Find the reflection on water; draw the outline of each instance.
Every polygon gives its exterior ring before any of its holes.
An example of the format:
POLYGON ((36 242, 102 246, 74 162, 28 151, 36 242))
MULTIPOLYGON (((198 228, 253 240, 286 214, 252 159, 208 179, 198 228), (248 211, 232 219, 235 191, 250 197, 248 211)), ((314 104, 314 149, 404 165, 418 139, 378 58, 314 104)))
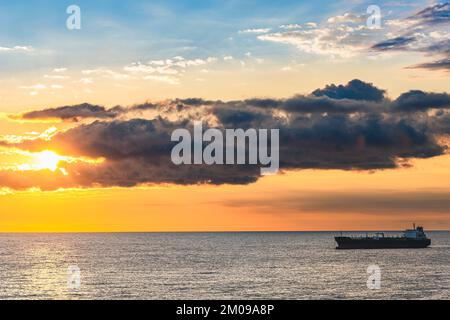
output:
POLYGON ((333 233, 200 233, 188 234, 176 233, 42 234, 0 234, 0 298, 5 299, 178 299, 262 299, 266 298, 297 299, 327 298, 340 299, 374 299, 383 298, 406 299, 450 299, 450 232, 428 232, 433 241, 432 247, 426 249, 338 251, 334 249, 333 233), (367 290, 368 265, 378 265, 381 269, 381 290, 367 290), (81 278, 80 286, 68 286, 69 266, 79 267, 81 278))

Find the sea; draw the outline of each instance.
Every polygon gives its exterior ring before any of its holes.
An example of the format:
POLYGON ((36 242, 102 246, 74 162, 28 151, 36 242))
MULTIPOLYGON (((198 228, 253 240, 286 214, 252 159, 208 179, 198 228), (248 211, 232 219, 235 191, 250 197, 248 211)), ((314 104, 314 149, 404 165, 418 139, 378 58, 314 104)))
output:
POLYGON ((339 232, 240 232, 218 233, 109 233, 21 234, 6 233, 0 234, 0 299, 220 299, 438 299, 450 299, 450 232, 435 231, 427 233, 433 244, 427 249, 357 250, 336 250, 334 238, 339 232))

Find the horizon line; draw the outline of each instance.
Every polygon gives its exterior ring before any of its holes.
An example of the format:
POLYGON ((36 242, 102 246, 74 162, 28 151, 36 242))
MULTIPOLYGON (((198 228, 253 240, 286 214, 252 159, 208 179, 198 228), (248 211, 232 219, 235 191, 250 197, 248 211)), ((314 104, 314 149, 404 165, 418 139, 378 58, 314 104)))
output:
MULTIPOLYGON (((326 232, 334 232, 338 233, 353 232, 401 232, 405 230, 393 229, 387 230, 377 229, 372 230, 269 230, 247 231, 243 230, 229 231, 0 231, 0 235, 5 234, 93 234, 116 233, 133 233, 137 234, 154 233, 187 233, 185 234, 194 233, 260 233, 303 233, 326 232)), ((429 229, 425 232, 450 232, 450 229, 429 229)))

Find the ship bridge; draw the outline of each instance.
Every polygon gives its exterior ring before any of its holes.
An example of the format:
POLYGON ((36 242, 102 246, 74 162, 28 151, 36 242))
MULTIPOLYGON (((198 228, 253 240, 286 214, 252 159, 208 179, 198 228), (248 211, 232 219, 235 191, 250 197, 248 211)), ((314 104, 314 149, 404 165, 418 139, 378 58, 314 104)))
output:
POLYGON ((414 224, 414 229, 409 229, 404 231, 404 237, 407 238, 413 239, 426 238, 426 236, 424 232, 422 227, 418 226, 417 229, 414 224))

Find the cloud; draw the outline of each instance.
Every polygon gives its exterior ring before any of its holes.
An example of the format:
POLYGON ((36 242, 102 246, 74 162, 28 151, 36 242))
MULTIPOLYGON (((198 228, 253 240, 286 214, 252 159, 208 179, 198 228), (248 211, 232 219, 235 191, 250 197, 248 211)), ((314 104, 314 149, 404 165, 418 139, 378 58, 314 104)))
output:
MULTIPOLYGON (((381 112, 384 105, 371 102, 372 101, 362 101, 347 99, 335 99, 324 96, 319 96, 311 95, 307 96, 300 95, 287 99, 278 101, 278 109, 283 110, 293 114, 319 114, 323 113, 338 114, 348 114, 358 112, 381 112)), ((274 104, 277 103, 276 101, 254 99, 248 101, 252 104, 262 106, 267 105, 270 103, 274 104)))
POLYGON ((349 12, 345 13, 345 14, 332 17, 331 17, 326 21, 329 23, 362 23, 366 22, 367 18, 365 15, 357 15, 349 12))
POLYGON ((170 157, 171 150, 175 143, 170 141, 171 132, 177 128, 186 126, 187 122, 171 122, 158 118, 153 120, 135 119, 124 121, 115 120, 110 122, 98 121, 86 125, 82 125, 54 136, 51 141, 34 140, 22 143, 20 147, 31 150, 54 148, 65 154, 94 158, 106 158, 101 164, 72 163, 61 163, 69 174, 65 176, 58 172, 52 172, 48 170, 20 172, 0 171, 0 185, 16 189, 22 189, 37 187, 47 190, 52 190, 63 187, 108 187, 113 186, 130 187, 142 184, 172 183, 181 184, 196 184, 200 183, 221 184, 245 184, 254 182, 258 179, 260 170, 257 166, 210 166, 206 165, 186 166, 177 166, 172 163, 170 157), (56 183, 60 178, 61 184, 56 183))
MULTIPOLYGON (((119 81, 134 80, 140 80, 153 81, 173 85, 179 84, 183 74, 190 68, 193 68, 203 66, 217 62, 219 58, 212 57, 188 59, 181 56, 176 56, 170 59, 152 60, 144 63, 142 62, 134 62, 124 66, 119 69, 112 69, 101 67, 83 70, 81 72, 84 77, 79 80, 82 84, 88 85, 94 82, 95 77, 101 77, 107 79, 119 81)), ((62 75, 45 75, 49 78, 60 79, 64 79, 62 75)), ((66 71, 65 67, 53 70, 57 72, 61 73, 66 71)), ((226 58, 229 59, 230 55, 226 58)))
POLYGON ((333 84, 328 86, 324 89, 319 89, 315 90, 312 94, 316 96, 326 96, 333 99, 348 99, 359 100, 376 101, 378 102, 384 99, 385 90, 381 90, 377 88, 371 84, 356 79, 351 81, 345 86, 341 85, 337 86, 333 84))
POLYGON ((144 80, 149 80, 161 82, 173 85, 179 84, 180 81, 179 76, 188 68, 193 67, 197 67, 213 63, 219 60, 215 57, 208 57, 204 59, 197 58, 195 59, 186 59, 181 56, 176 56, 170 59, 160 60, 153 60, 146 63, 136 62, 124 67, 124 71, 129 73, 132 75, 140 77, 144 80))
POLYGON ((283 30, 258 36, 259 40, 293 45, 303 52, 322 55, 329 55, 348 58, 356 55, 365 50, 368 42, 373 34, 366 32, 367 27, 365 25, 353 26, 342 25, 337 27, 335 25, 327 24, 320 27, 310 26, 304 29, 293 29, 283 30))
POLYGON ((358 79, 354 79, 345 85, 328 85, 324 88, 315 89, 310 95, 299 95, 286 99, 249 99, 244 101, 245 105, 261 108, 269 108, 283 110, 293 114, 304 113, 310 113, 315 114, 319 113, 342 114, 348 114, 358 112, 365 112, 369 113, 378 112, 382 112, 389 107, 389 101, 385 101, 385 90, 379 89, 372 84, 364 82, 358 79))
POLYGON ((243 34, 248 33, 253 34, 257 34, 266 33, 270 31, 272 29, 268 28, 252 28, 250 29, 241 30, 237 33, 243 34))
POLYGON ((412 90, 399 96, 396 100, 394 105, 398 109, 404 111, 426 111, 433 108, 444 109, 450 109, 450 95, 446 93, 428 93, 418 90, 412 90))
POLYGON ((138 62, 125 67, 124 66, 124 70, 128 72, 135 73, 153 74, 174 75, 179 74, 180 69, 184 69, 189 67, 193 67, 202 66, 211 63, 216 62, 218 59, 215 57, 208 57, 205 59, 195 58, 197 59, 186 59, 181 56, 177 56, 170 59, 162 60, 152 60, 145 64, 138 62))
POLYGON ((113 110, 107 110, 101 106, 93 105, 86 103, 83 104, 70 106, 63 106, 59 107, 27 112, 17 115, 13 115, 9 117, 16 120, 18 119, 23 120, 37 120, 56 119, 65 120, 76 121, 82 118, 113 118, 117 116, 117 113, 113 110))
POLYGON ((349 58, 361 54, 367 54, 367 48, 369 48, 371 43, 378 41, 384 33, 384 31, 368 27, 366 21, 368 16, 366 14, 360 15, 348 12, 341 15, 333 16, 320 23, 310 22, 302 24, 296 23, 281 25, 277 30, 256 36, 259 40, 292 45, 296 47, 303 52, 319 55, 327 55, 332 57, 349 58))
POLYGON ((423 24, 433 25, 442 24, 448 24, 450 20, 450 2, 444 3, 439 3, 426 8, 419 12, 415 15, 409 18, 412 20, 416 20, 423 24))
POLYGON ((279 28, 282 29, 300 29, 304 27, 303 25, 299 24, 287 24, 283 25, 280 25, 279 28))
POLYGON ((450 58, 450 32, 448 31, 450 26, 450 3, 445 3, 432 5, 420 11, 414 15, 398 22, 397 26, 405 25, 405 28, 401 28, 395 32, 397 36, 381 41, 372 46, 371 49, 377 51, 403 51, 420 52, 430 56, 436 56, 440 57, 438 60, 414 65, 408 68, 418 68, 432 70, 448 70, 448 62, 450 58))
MULTIPOLYGON (((32 90, 28 93, 31 95, 35 95, 39 93, 37 92, 43 91, 49 89, 55 89, 53 90, 63 89, 64 87, 63 85, 57 84, 47 84, 38 83, 38 84, 27 86, 23 86, 19 87, 22 89, 32 90)), ((43 77, 47 78, 51 78, 53 77, 45 76, 43 77)), ((62 79, 60 78, 56 78, 60 80, 62 79)))
POLYGON ((122 186, 130 187, 142 184, 172 183, 177 184, 248 184, 260 179, 260 167, 255 165, 186 165, 176 166, 171 162, 170 155, 174 143, 170 141, 171 132, 178 128, 192 129, 194 121, 203 120, 205 129, 213 127, 223 130, 227 128, 249 128, 280 129, 280 170, 320 169, 371 170, 394 168, 407 164, 410 158, 427 158, 445 154, 446 146, 438 143, 437 136, 450 132, 450 116, 446 112, 450 105, 450 96, 446 93, 435 93, 412 91, 403 94, 393 101, 385 96, 385 91, 365 82, 355 79, 344 85, 331 85, 315 90, 311 95, 300 95, 285 99, 258 98, 232 101, 208 100, 197 98, 168 100, 160 102, 140 104, 128 107, 120 106, 109 109, 99 106, 86 104, 33 111, 20 115, 23 119, 56 118, 64 120, 87 119, 69 130, 55 133, 45 139, 26 139, 0 142, 2 146, 34 152, 45 150, 58 150, 62 155, 92 159, 105 159, 100 163, 61 163, 68 175, 63 177, 57 172, 5 172, 0 170, 0 187, 15 188, 36 187, 51 189, 62 187, 122 186), (152 110, 154 115, 149 118, 134 118, 134 114, 152 110), (428 113, 433 108, 441 112, 428 113))
POLYGON ((372 49, 377 50, 382 50, 380 51, 387 50, 405 50, 409 44, 413 43, 417 40, 416 39, 415 37, 409 37, 402 36, 391 39, 389 39, 385 41, 378 43, 373 46, 372 45, 372 49))
MULTIPOLYGON (((214 184, 245 184, 254 182, 260 178, 259 168, 255 166, 225 166, 221 165, 175 166, 170 159, 170 152, 173 144, 170 140, 170 132, 179 127, 190 127, 192 123, 184 122, 173 123, 159 118, 153 120, 135 119, 124 121, 115 120, 110 122, 98 121, 57 134, 49 141, 24 141, 20 147, 34 151, 54 148, 67 155, 106 159, 102 164, 67 164, 63 166, 71 178, 72 187, 111 186, 131 187, 136 185, 162 183, 189 184, 207 183, 214 184)), ((403 122, 386 123, 380 119, 365 119, 351 120, 346 117, 320 117, 310 122, 303 122, 303 127, 299 125, 301 121, 291 125, 272 124, 280 127, 280 156, 282 169, 318 168, 323 169, 370 169, 393 168, 397 166, 396 157, 430 157, 441 153, 441 149, 426 134, 403 122)), ((39 179, 34 181, 36 187, 50 188, 39 179)), ((228 125, 243 122, 241 118, 224 121, 228 125)), ((245 113, 242 118, 251 117, 245 121, 253 122, 257 119, 245 113)), ((7 184, 1 179, 2 186, 13 188, 18 184, 7 184)), ((25 172, 15 179, 25 179, 30 173, 25 172)), ((11 182, 11 176, 5 180, 11 182)))
POLYGON ((59 80, 64 80, 69 78, 69 76, 59 75, 51 75, 45 74, 44 77, 45 78, 59 80))
POLYGON ((34 48, 30 46, 20 46, 8 47, 4 47, 0 46, 0 53, 14 53, 12 52, 26 53, 33 52, 34 50, 34 48))
POLYGON ((419 64, 414 67, 432 70, 448 69, 446 63, 450 55, 450 3, 445 3, 431 5, 411 16, 397 19, 383 19, 383 26, 379 28, 373 28, 367 25, 368 14, 361 15, 350 12, 331 17, 319 23, 307 23, 303 24, 295 23, 282 25, 276 30, 271 30, 262 34, 256 35, 258 40, 289 45, 297 47, 299 51, 316 55, 324 55, 334 58, 350 58, 363 55, 371 57, 394 51, 401 52, 413 51, 429 55, 438 56, 435 61, 428 64, 419 64))
POLYGON ((222 204, 232 207, 240 207, 257 209, 261 212, 283 212, 287 213, 310 212, 326 212, 330 214, 342 213, 349 214, 355 213, 380 216, 393 214, 419 215, 432 213, 442 215, 449 216, 450 200, 450 193, 446 190, 418 190, 407 192, 401 192, 394 190, 372 190, 369 192, 338 192, 340 191, 329 192, 317 191, 313 193, 307 192, 291 194, 276 198, 270 197, 266 199, 234 199, 231 201, 226 201, 222 204))
POLYGON ((431 62, 422 63, 418 64, 408 67, 409 68, 416 69, 420 69, 439 70, 450 70, 450 58, 446 58, 448 59, 443 59, 431 62))
POLYGON ((130 78, 131 77, 127 74, 118 72, 113 70, 102 68, 95 68, 97 69, 92 69, 82 70, 82 74, 85 75, 94 75, 101 76, 105 78, 116 80, 125 80, 130 78))

